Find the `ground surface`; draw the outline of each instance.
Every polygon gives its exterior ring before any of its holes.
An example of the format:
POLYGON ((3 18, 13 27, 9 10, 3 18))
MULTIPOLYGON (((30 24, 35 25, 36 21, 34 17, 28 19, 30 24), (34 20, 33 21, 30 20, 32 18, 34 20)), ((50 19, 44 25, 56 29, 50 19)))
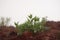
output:
POLYGON ((43 32, 39 32, 35 34, 32 34, 31 32, 27 34, 23 35, 19 36, 21 35, 17 35, 17 33, 16 29, 12 26, 8 27, 4 26, 0 27, 0 40, 60 40, 60 22, 48 21, 47 20, 46 26, 49 27, 50 27, 50 29, 43 32))

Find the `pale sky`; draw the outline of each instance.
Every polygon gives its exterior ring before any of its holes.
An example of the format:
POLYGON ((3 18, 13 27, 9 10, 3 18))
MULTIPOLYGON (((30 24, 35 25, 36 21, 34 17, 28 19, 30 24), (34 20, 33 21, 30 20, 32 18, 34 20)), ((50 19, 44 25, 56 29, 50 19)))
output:
POLYGON ((0 0, 0 17, 10 17, 11 19, 11 23, 13 24, 15 22, 19 21, 21 23, 25 21, 27 16, 27 15, 32 14, 34 16, 43 17, 47 16, 48 18, 47 19, 49 20, 60 21, 60 0, 0 0))

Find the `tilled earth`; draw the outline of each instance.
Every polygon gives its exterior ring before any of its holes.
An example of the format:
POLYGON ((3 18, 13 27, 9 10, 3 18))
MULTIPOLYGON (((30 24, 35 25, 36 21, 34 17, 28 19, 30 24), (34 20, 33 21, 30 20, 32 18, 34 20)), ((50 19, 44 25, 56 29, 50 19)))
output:
POLYGON ((51 21, 47 21, 46 26, 49 27, 49 30, 47 30, 43 32, 38 32, 35 34, 30 33, 32 32, 27 32, 27 34, 19 35, 17 35, 17 33, 16 29, 12 26, 8 27, 4 26, 0 27, 0 40, 60 40, 60 22, 59 21, 57 22, 51 21))

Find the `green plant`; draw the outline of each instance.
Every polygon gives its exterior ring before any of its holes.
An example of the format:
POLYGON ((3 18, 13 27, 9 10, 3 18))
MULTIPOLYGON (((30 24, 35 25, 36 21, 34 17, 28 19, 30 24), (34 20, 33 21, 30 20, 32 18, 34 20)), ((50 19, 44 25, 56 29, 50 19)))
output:
POLYGON ((42 18, 41 22, 38 17, 35 16, 34 18, 31 13, 28 17, 26 22, 22 24, 16 23, 15 24, 19 34, 21 34, 25 31, 28 30, 26 31, 30 31, 34 33, 38 32, 43 31, 45 30, 46 18, 42 18))
POLYGON ((10 20, 10 18, 7 18, 1 17, 0 22, 0 26, 7 26, 10 20))

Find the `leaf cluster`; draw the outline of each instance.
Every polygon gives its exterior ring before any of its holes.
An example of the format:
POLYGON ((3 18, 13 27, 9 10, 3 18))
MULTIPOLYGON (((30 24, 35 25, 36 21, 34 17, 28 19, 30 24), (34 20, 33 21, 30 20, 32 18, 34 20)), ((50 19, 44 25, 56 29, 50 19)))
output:
POLYGON ((38 32, 43 31, 45 30, 46 18, 42 18, 41 22, 40 20, 37 16, 33 17, 31 13, 28 17, 26 22, 22 24, 16 23, 15 24, 15 25, 17 29, 19 34, 21 34, 25 31, 28 30, 26 31, 30 31, 34 33, 38 32))

